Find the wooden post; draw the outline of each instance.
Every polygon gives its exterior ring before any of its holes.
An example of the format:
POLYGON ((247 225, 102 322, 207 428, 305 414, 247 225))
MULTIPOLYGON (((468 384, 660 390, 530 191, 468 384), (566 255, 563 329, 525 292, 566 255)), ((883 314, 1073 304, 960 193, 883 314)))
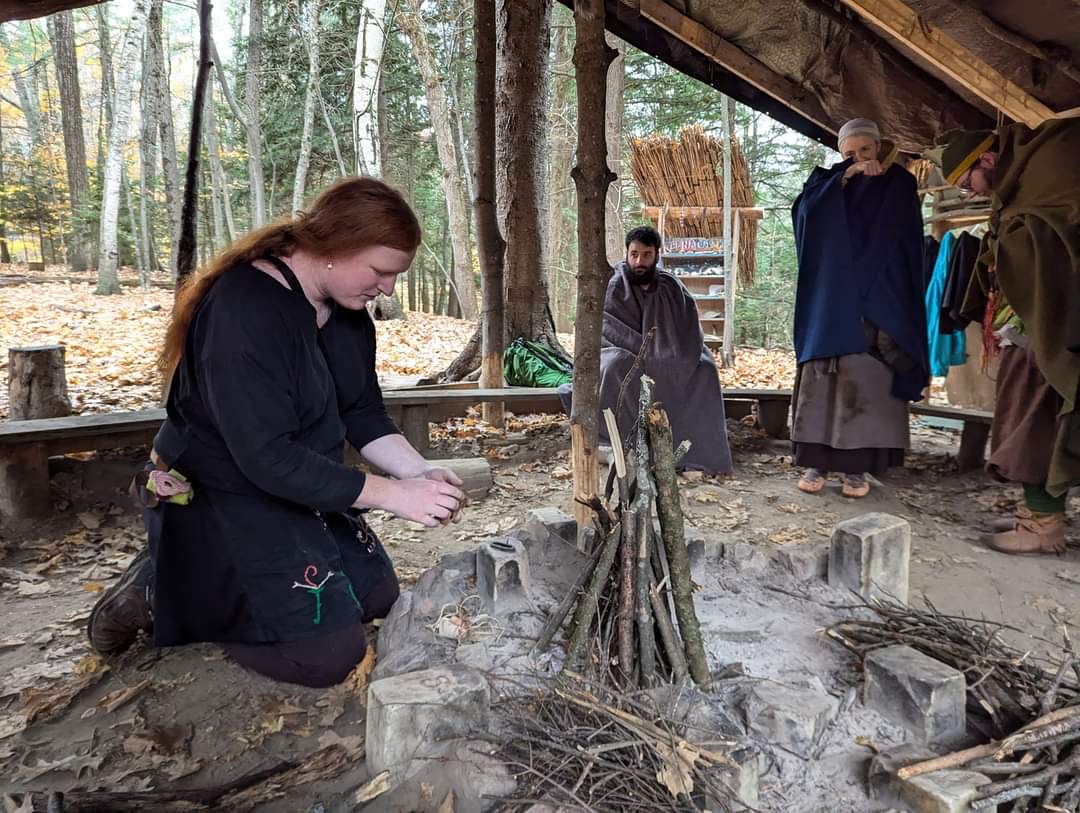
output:
POLYGON ((959 471, 965 472, 980 468, 985 460, 985 452, 991 429, 991 424, 982 422, 964 421, 960 446, 957 458, 959 471))
POLYGON ((411 445, 422 455, 426 455, 430 448, 429 424, 428 419, 428 409, 426 405, 407 405, 402 408, 402 432, 411 445))
MULTIPOLYGON (((610 272, 606 255, 605 234, 607 190, 616 177, 608 168, 605 124, 607 71, 618 52, 608 46, 605 37, 605 0, 578 0, 574 6, 576 41, 573 59, 577 86, 577 164, 572 171, 578 197, 578 283, 575 326, 574 393, 571 418, 571 452, 575 499, 587 500, 597 494, 599 473, 597 455, 599 420, 600 339, 605 289, 610 272)), ((591 508, 575 503, 579 549, 585 549, 585 532, 591 518, 591 508)))
POLYGON ((49 487, 48 458, 46 447, 42 444, 13 444, 0 446, 0 515, 11 517, 35 517, 47 514, 51 507, 49 487))
POLYGON ((70 416, 72 409, 67 389, 65 367, 65 348, 62 344, 61 345, 9 348, 8 376, 9 420, 22 420, 70 416))
POLYGON ((723 332, 722 362, 726 368, 734 365, 734 332, 735 292, 737 275, 735 265, 734 241, 732 215, 732 174, 733 100, 726 96, 721 96, 723 134, 723 230, 724 252, 724 283, 725 305, 723 332))
MULTIPOLYGON (((480 387, 485 388, 500 388, 504 386, 502 363, 505 339, 503 290, 504 286, 503 259, 505 244, 498 225, 496 203, 496 128, 495 105, 496 67, 496 0, 474 0, 475 78, 474 100, 475 156, 474 171, 475 209, 478 255, 482 278, 481 338, 482 346, 480 387)), ((505 411, 503 402, 483 402, 482 407, 483 420, 498 428, 505 427, 505 411)))

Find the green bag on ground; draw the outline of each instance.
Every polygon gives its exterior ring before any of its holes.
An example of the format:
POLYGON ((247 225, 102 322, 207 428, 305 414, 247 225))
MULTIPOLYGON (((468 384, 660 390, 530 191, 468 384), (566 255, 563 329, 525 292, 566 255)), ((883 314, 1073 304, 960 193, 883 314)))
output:
POLYGON ((540 387, 555 387, 570 382, 572 378, 572 363, 544 344, 519 337, 508 346, 503 355, 503 368, 506 384, 513 386, 540 387))

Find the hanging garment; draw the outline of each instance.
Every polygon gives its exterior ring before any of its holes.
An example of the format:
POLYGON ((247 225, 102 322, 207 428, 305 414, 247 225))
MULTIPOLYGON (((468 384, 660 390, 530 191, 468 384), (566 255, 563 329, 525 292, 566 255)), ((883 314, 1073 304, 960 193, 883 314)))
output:
POLYGON ((946 375, 950 366, 958 366, 967 362, 965 335, 962 330, 946 334, 940 333, 941 309, 942 299, 948 271, 948 262, 954 239, 952 233, 947 233, 943 238, 931 282, 926 293, 926 316, 929 344, 930 369, 933 376, 938 377, 946 375))

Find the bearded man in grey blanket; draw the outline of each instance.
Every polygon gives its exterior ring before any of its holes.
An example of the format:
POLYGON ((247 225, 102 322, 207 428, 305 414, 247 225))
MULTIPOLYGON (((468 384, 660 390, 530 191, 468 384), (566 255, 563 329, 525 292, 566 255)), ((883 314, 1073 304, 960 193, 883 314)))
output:
MULTIPOLYGON (((613 409, 623 441, 632 437, 637 416, 641 374, 647 374, 656 382, 655 396, 670 418, 675 444, 688 439, 692 445, 678 467, 720 474, 732 472, 732 465, 726 430, 722 391, 714 359, 706 347, 694 299, 677 277, 659 267, 661 240, 655 229, 642 225, 626 235, 626 259, 616 265, 606 291, 602 328, 600 409, 613 409), (622 383, 629 373, 650 329, 656 332, 644 353, 642 365, 628 384, 621 403, 616 403, 622 383)), ((566 410, 570 414, 570 384, 559 388, 566 410)), ((610 444, 604 421, 600 423, 601 442, 610 444)))

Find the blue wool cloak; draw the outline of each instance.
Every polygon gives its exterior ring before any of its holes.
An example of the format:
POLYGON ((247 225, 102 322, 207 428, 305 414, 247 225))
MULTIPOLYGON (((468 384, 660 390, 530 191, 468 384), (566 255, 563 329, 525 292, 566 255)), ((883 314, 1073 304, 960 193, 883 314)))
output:
POLYGON ((855 176, 843 185, 843 172, 853 163, 849 159, 828 169, 815 168, 792 207, 799 270, 795 312, 794 338, 798 364, 811 360, 868 352, 863 322, 867 320, 889 335, 915 363, 915 369, 904 375, 894 374, 893 395, 916 402, 930 381, 923 283, 923 233, 915 177, 895 163, 880 177, 855 176))

